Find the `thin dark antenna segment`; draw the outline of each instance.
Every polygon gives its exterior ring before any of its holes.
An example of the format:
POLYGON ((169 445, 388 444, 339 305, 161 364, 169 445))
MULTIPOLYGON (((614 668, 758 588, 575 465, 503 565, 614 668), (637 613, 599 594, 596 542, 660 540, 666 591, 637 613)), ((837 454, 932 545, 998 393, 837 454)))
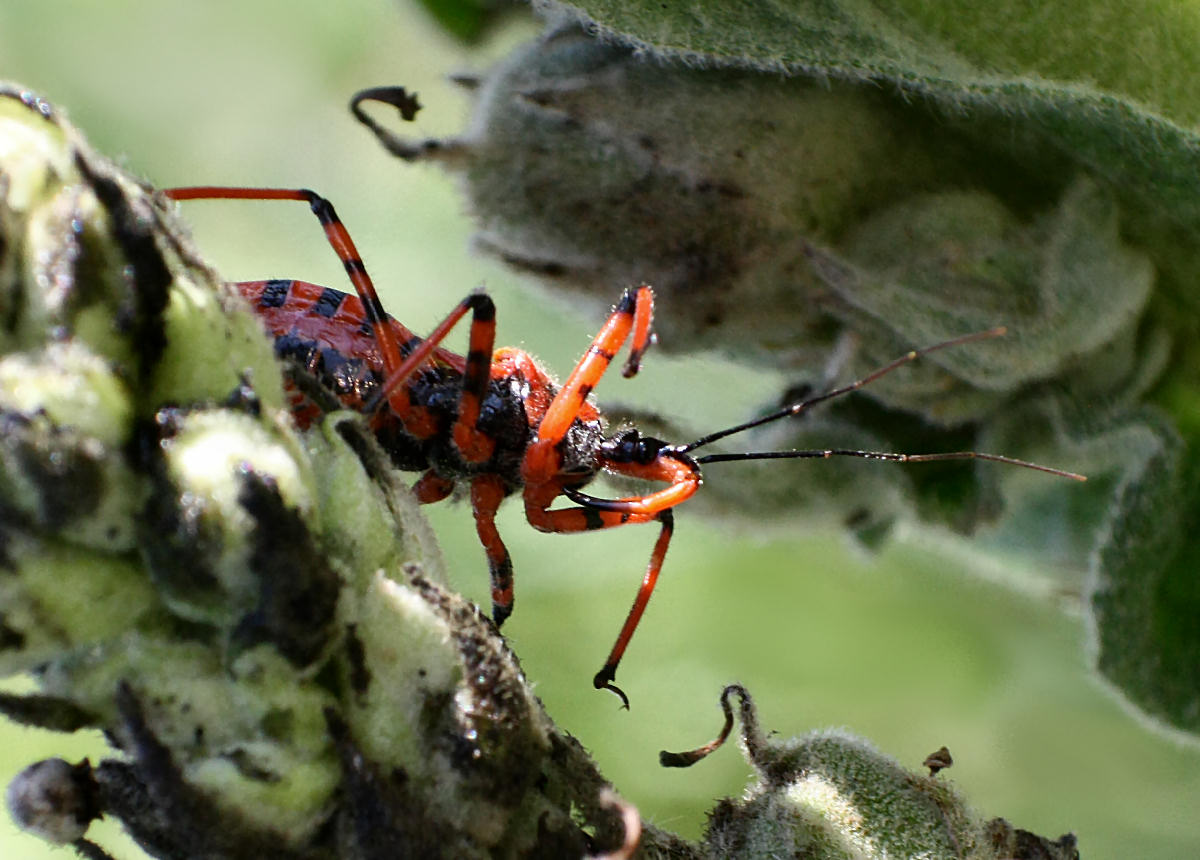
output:
MULTIPOLYGON (((892 462, 907 463, 971 460, 984 460, 1031 469, 1078 481, 1087 481, 1086 477, 1080 474, 1006 456, 970 451, 912 454, 845 449, 800 450, 711 454, 695 458, 696 464, 776 459, 826 459, 837 456, 843 456, 892 462)), ((687 453, 729 436, 785 418, 795 416, 820 403, 857 390, 898 368, 932 352, 973 342, 1003 336, 1008 332, 1005 326, 998 327, 962 336, 927 347, 910 351, 903 356, 851 383, 800 401, 756 419, 706 435, 687 445, 674 448, 677 453, 687 453)))
POLYGON ((675 449, 682 453, 690 452, 720 439, 784 418, 796 415, 820 403, 862 388, 899 367, 936 351, 986 339, 1004 336, 1007 332, 1006 326, 999 326, 991 329, 962 336, 927 347, 910 351, 903 356, 851 383, 790 405, 760 418, 706 435, 687 445, 675 449))

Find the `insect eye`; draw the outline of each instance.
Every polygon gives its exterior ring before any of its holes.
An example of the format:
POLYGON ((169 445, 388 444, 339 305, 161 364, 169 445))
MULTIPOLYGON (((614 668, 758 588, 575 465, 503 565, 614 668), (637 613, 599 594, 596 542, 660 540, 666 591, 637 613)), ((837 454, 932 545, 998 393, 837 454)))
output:
POLYGON ((610 462, 648 464, 654 461, 667 443, 652 437, 644 437, 635 429, 631 428, 618 433, 603 443, 603 453, 610 462))

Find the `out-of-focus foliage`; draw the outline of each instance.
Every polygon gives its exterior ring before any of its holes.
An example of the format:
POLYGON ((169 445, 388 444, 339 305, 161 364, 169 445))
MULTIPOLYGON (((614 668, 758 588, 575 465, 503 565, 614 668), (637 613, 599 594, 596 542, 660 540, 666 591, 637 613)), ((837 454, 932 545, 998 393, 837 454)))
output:
POLYGON ((461 40, 472 42, 480 39, 497 18, 514 5, 514 0, 419 0, 419 2, 438 23, 443 28, 461 40))
MULTIPOLYGON (((607 303, 614 283, 649 280, 661 295, 657 328, 666 350, 716 349, 742 360, 795 370, 790 395, 863 375, 910 349, 1003 323, 1008 337, 945 351, 888 376, 816 419, 771 427, 737 440, 735 450, 842 447, 915 452, 968 449, 998 452, 1087 472, 1093 485, 1037 485, 992 466, 874 474, 848 462, 798 492, 775 464, 743 468, 739 478, 711 482, 702 504, 728 517, 810 514, 847 522, 870 544, 905 516, 1009 546, 1035 562, 1066 561, 1066 578, 1085 591, 1097 669, 1141 709, 1175 728, 1200 730, 1200 628, 1193 624, 1200 596, 1184 541, 1200 515, 1187 481, 1197 446, 1158 405, 1183 418, 1195 411, 1194 353, 1200 217, 1192 86, 1151 86, 1195 62, 1172 34, 1197 23, 1178 11, 1152 10, 1136 20, 1063 5, 1032 24, 1005 28, 1001 46, 934 29, 923 7, 878 14, 798 2, 779 6, 548 3, 551 31, 498 66, 480 88, 475 119, 458 139, 411 143, 377 132, 402 158, 439 160, 465 177, 483 248, 575 295, 607 303), (1079 17, 1052 63, 1037 63, 1040 31, 1079 17), (1126 24, 1162 67, 1158 77, 1128 58, 1126 24), (1097 57, 1096 45, 1113 45, 1114 58, 1097 57)), ((1004 20, 1003 7, 956 21, 967 29, 1004 20)))

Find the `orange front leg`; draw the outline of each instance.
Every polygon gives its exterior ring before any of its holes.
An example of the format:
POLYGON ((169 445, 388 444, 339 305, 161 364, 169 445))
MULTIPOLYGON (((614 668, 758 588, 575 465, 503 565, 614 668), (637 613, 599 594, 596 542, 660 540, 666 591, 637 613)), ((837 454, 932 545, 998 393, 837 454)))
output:
POLYGON ((538 427, 537 437, 527 449, 522 467, 525 483, 543 484, 553 479, 562 465, 562 455, 556 449, 585 407, 588 396, 605 373, 622 344, 634 333, 630 356, 625 368, 625 376, 631 376, 636 373, 640 359, 652 340, 653 292, 648 285, 626 290, 607 321, 556 395, 538 427))
MULTIPOLYGON (((645 446, 628 445, 617 448, 635 458, 628 461, 603 459, 604 467, 611 471, 645 479, 668 481, 670 486, 653 494, 619 499, 601 499, 585 495, 555 482, 525 488, 526 517, 534 527, 542 531, 567 533, 615 527, 628 524, 657 521, 662 524, 643 579, 631 608, 606 661, 592 681, 597 689, 608 689, 620 697, 626 708, 629 704, 627 696, 614 683, 616 669, 639 623, 657 583, 673 531, 673 508, 695 493, 701 482, 700 468, 687 456, 677 454, 670 449, 660 450, 649 463, 637 462, 638 454, 647 451, 645 446), (549 510, 549 506, 561 494, 578 503, 578 507, 549 510)), ((659 445, 655 440, 637 440, 646 444, 659 445)))
POLYGON ((626 290, 607 321, 558 393, 539 427, 538 441, 556 443, 563 438, 589 395, 608 368, 615 355, 633 330, 635 336, 630 357, 625 370, 628 377, 636 372, 641 357, 650 342, 650 327, 653 311, 653 294, 650 287, 643 285, 626 290))

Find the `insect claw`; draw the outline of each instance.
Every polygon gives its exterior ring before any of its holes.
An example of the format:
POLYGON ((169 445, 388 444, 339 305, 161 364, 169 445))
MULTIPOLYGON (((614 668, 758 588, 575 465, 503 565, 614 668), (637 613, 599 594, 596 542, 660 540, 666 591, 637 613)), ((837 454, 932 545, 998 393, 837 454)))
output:
POLYGON ((612 682, 615 678, 615 667, 606 665, 594 676, 593 683, 596 689, 604 689, 613 693, 621 699, 623 710, 630 710, 630 703, 626 694, 612 682))
POLYGON ((613 684, 608 684, 603 687, 616 695, 622 702, 622 709, 626 710, 630 710, 630 703, 628 697, 620 688, 613 684))

